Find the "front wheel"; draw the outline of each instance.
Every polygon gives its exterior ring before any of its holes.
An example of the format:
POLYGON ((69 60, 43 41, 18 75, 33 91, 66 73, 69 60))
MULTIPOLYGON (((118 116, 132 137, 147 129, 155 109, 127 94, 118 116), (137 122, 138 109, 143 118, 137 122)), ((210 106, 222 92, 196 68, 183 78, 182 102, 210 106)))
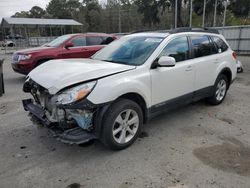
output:
POLYGON ((112 105, 108 110, 105 115, 104 124, 103 123, 102 141, 105 145, 114 150, 119 150, 124 149, 132 144, 137 138, 141 128, 143 120, 143 114, 141 109, 139 105, 136 103, 130 100, 124 99, 120 99, 112 105))
POLYGON ((228 88, 229 88, 228 86, 229 82, 226 76, 222 74, 223 75, 219 75, 215 83, 213 92, 213 96, 208 99, 209 103, 213 105, 217 105, 221 103, 224 99, 227 93, 228 88))

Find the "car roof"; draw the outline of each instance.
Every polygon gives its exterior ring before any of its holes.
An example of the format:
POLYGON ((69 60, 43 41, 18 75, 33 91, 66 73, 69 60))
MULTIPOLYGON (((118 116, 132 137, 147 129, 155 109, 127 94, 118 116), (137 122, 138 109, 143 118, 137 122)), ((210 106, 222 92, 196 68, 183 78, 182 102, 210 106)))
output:
POLYGON ((63 36, 72 36, 70 37, 79 36, 112 36, 112 34, 100 33, 75 33, 71 34, 67 34, 63 36))
POLYGON ((159 37, 164 38, 170 35, 169 33, 159 32, 142 32, 140 33, 134 33, 129 35, 132 36, 140 36, 155 37, 159 37))

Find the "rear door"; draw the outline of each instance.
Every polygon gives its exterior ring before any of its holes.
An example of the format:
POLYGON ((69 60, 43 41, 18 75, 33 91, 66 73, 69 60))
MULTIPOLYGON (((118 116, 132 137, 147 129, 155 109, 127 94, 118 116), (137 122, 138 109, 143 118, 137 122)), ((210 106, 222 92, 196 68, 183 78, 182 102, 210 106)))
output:
POLYGON ((218 51, 209 36, 205 35, 191 35, 190 38, 192 49, 192 56, 193 60, 195 63, 196 70, 195 89, 196 91, 202 89, 204 89, 214 84, 214 80, 213 76, 217 66, 218 66, 219 60, 217 55, 217 51, 218 51))

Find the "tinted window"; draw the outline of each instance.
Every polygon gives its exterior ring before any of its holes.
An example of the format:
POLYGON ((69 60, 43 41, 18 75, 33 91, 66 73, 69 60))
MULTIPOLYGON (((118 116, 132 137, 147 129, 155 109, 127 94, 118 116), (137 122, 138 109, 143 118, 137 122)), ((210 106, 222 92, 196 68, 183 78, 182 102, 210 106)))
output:
POLYGON ((77 37, 79 38, 74 38, 71 42, 73 43, 74 47, 81 46, 86 46, 86 38, 84 37, 77 37))
POLYGON ((227 50, 228 48, 227 44, 220 38, 215 36, 212 37, 212 38, 216 45, 218 49, 218 52, 223 52, 227 50))
POLYGON ((177 38, 169 42, 167 45, 163 50, 160 55, 161 56, 170 56, 175 58, 176 62, 187 60, 189 56, 189 48, 188 44, 187 37, 179 37, 181 38, 177 38))
POLYGON ((87 37, 87 44, 88 46, 95 45, 101 45, 103 41, 102 37, 98 37, 90 36, 92 37, 87 37))
POLYGON ((213 43, 209 40, 208 36, 191 36, 191 42, 193 47, 194 53, 194 57, 199 57, 215 54, 216 52, 216 50, 213 43))
POLYGON ((210 51, 211 49, 211 54, 215 54, 218 53, 218 50, 215 44, 210 37, 209 40, 211 48, 210 51))

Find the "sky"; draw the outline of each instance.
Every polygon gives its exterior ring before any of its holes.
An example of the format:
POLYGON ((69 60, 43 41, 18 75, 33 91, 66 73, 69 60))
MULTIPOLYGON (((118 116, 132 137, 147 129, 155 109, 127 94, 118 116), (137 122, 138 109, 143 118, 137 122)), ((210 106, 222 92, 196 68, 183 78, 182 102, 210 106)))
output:
POLYGON ((48 3, 51 0, 0 0, 0 23, 3 17, 9 17, 13 15, 17 12, 22 11, 26 11, 30 10, 33 6, 39 6, 43 8, 45 8, 48 3))
MULTIPOLYGON (((3 17, 9 17, 13 15, 17 12, 24 11, 28 11, 34 6, 38 6, 44 9, 45 9, 47 4, 48 4, 50 0, 0 0, 0 23, 3 17)), ((100 0, 100 2, 106 2, 106 0, 100 0)))

